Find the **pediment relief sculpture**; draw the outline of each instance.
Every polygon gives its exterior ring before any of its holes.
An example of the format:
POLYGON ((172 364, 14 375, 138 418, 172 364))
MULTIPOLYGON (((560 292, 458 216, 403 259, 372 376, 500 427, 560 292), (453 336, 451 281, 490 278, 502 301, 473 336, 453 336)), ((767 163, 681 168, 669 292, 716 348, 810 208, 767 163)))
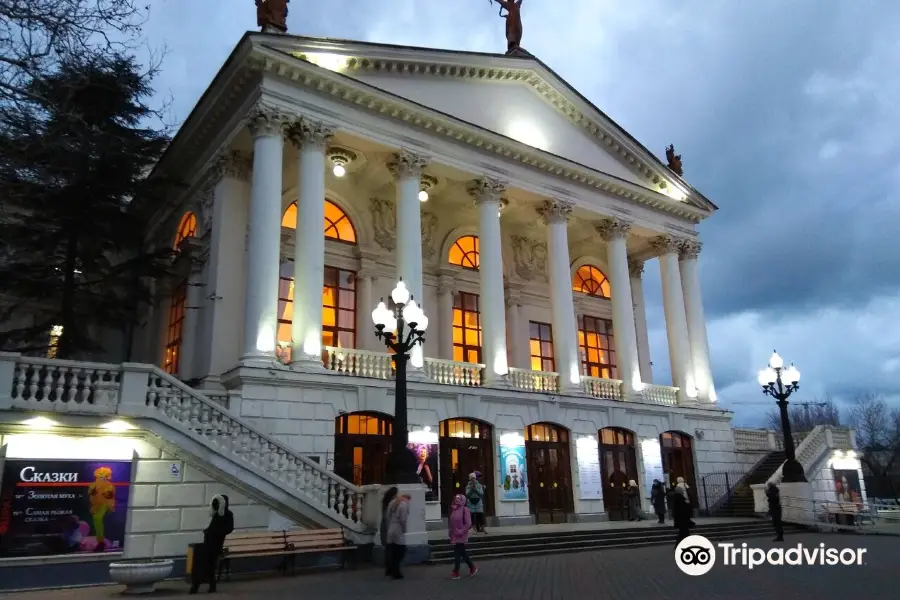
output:
POLYGON ((389 251, 394 251, 396 244, 396 219, 395 204, 393 200, 382 198, 374 197, 370 199, 370 205, 373 221, 374 240, 383 248, 389 251))
POLYGON ((514 236, 511 238, 513 249, 513 254, 515 270, 516 274, 523 279, 529 281, 534 279, 539 276, 546 277, 547 259, 547 248, 546 243, 521 236, 514 236))

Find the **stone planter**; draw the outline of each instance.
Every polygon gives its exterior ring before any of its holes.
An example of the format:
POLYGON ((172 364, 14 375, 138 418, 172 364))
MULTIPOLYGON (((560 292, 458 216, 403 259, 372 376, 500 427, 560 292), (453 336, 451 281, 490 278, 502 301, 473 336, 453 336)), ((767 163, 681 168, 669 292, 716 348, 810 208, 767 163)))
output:
POLYGON ((123 594, 133 595, 138 594, 148 594, 155 591, 155 584, 164 580, 171 574, 174 564, 172 560, 139 560, 135 561, 110 563, 109 570, 111 579, 116 583, 126 586, 123 594))

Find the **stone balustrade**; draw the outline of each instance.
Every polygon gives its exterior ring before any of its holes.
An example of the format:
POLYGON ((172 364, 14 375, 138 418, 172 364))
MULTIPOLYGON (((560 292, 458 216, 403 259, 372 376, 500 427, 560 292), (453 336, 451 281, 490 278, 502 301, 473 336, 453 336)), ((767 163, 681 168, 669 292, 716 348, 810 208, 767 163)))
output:
POLYGON ((675 387, 652 384, 644 384, 641 393, 642 402, 653 404, 676 406, 678 403, 677 395, 679 390, 675 387))
POLYGON ((508 378, 510 384, 513 388, 530 392, 559 393, 559 377, 558 373, 522 369, 514 368, 510 368, 508 378))
POLYGON ((621 380, 607 379, 594 377, 582 376, 582 388, 585 393, 596 398, 618 400, 624 400, 624 397, 621 380))

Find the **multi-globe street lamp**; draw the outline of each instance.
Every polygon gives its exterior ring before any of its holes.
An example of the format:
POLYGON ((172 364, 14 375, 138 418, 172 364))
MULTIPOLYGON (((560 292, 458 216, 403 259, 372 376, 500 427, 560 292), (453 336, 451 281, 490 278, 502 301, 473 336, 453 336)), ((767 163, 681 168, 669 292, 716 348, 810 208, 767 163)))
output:
POLYGON ((428 319, 413 298, 401 278, 391 295, 394 306, 393 310, 388 308, 382 299, 371 313, 375 328, 375 334, 393 353, 392 357, 395 365, 395 403, 391 450, 387 458, 387 481, 396 484, 411 484, 419 482, 416 473, 416 457, 408 448, 407 399, 407 389, 406 372, 411 350, 424 342, 424 335, 428 325, 428 319))
POLYGON ((799 389, 800 372, 793 364, 784 368, 784 360, 774 351, 767 368, 760 371, 758 381, 764 394, 772 396, 777 402, 780 412, 786 460, 782 468, 782 483, 795 483, 807 481, 802 465, 797 461, 790 423, 787 400, 791 394, 799 389))

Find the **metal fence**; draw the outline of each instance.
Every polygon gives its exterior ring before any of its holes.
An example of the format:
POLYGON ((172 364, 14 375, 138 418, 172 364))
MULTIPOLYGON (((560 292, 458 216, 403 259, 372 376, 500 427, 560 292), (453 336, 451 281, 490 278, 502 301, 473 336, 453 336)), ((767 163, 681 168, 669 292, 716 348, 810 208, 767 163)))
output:
POLYGON ((699 492, 704 499, 705 515, 714 516, 725 512, 725 506, 733 496, 737 486, 747 477, 748 473, 743 471, 723 471, 702 475, 699 492))

